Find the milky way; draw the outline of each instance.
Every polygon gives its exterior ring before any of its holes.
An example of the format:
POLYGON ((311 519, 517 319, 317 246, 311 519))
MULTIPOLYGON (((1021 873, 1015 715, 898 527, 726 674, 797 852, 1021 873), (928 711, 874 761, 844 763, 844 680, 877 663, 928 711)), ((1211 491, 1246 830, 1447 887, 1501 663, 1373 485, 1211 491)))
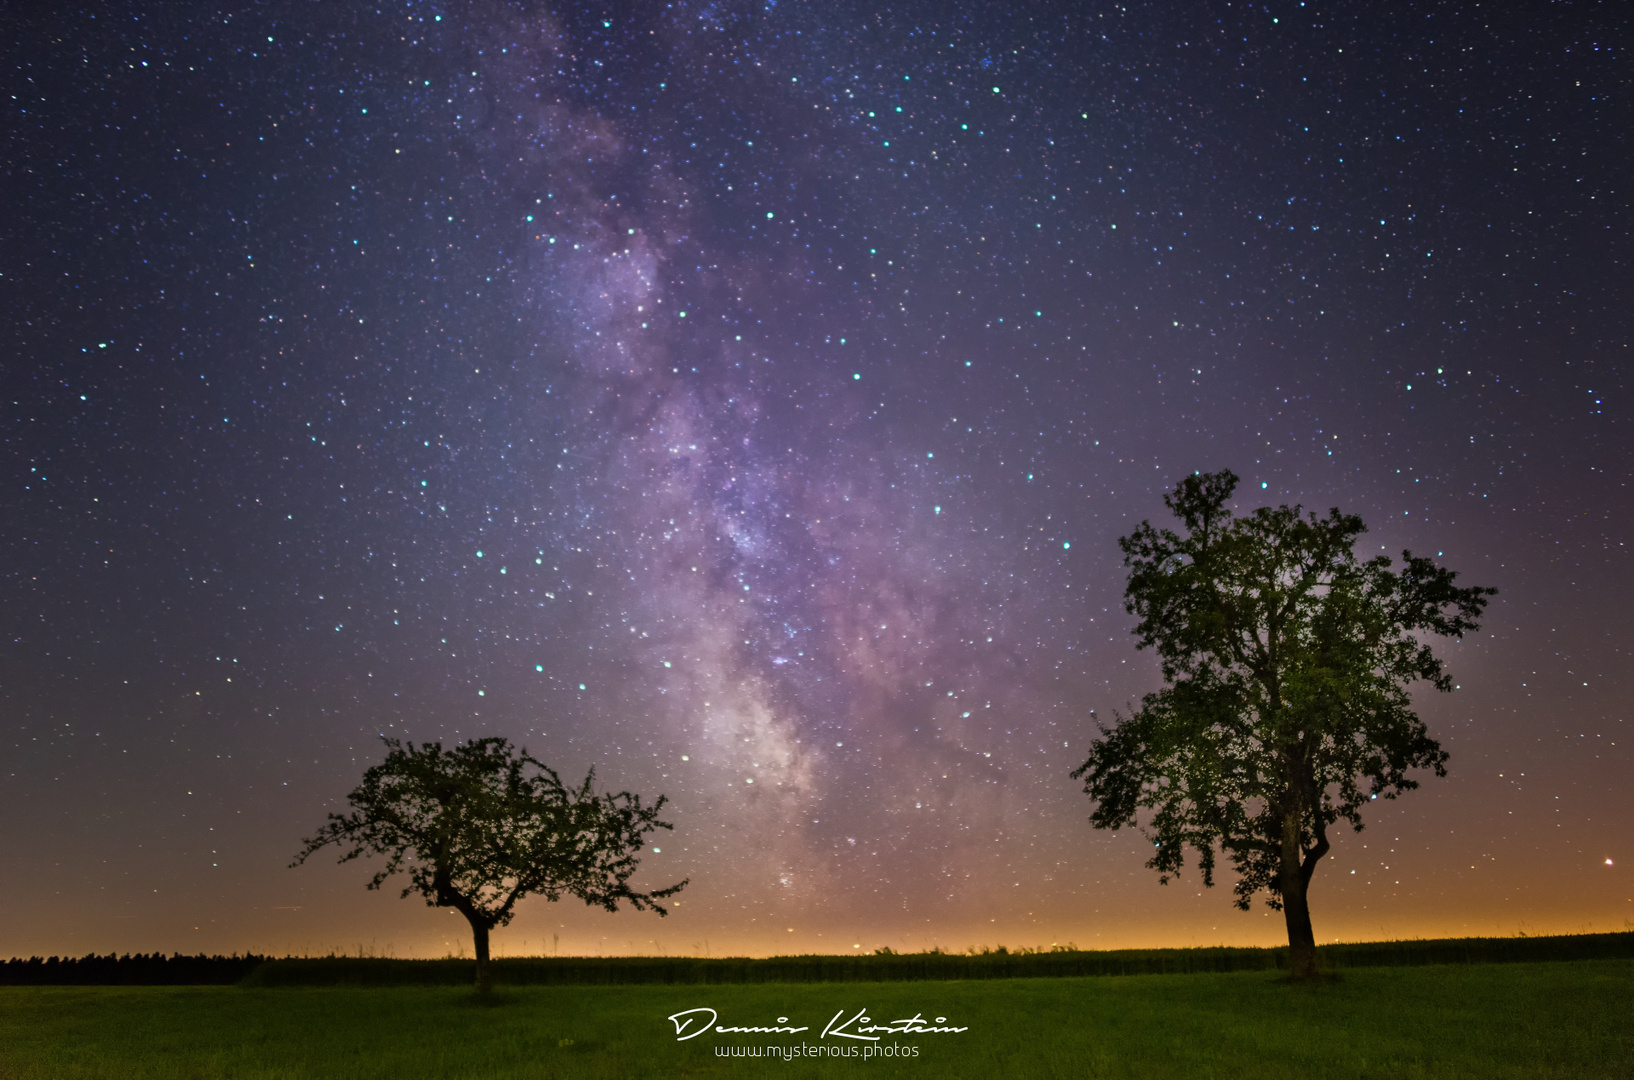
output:
POLYGON ((1629 574, 1626 34, 1590 13, 1504 28, 1450 11, 1051 6, 642 5, 618 9, 412 3, 380 8, 275 4, 226 10, 131 4, 96 15, 10 16, 6 252, 5 662, 7 874, 32 882, 4 949, 378 947, 425 955, 458 945, 442 914, 362 891, 358 867, 284 866, 390 736, 424 740, 504 734, 565 772, 671 800, 643 879, 692 881, 665 921, 532 903, 499 951, 841 951, 879 947, 1276 941, 1280 920, 1146 872, 1140 835, 1094 835, 1070 772, 1103 718, 1158 684, 1151 658, 1131 647, 1116 543, 1192 469, 1235 468, 1243 508, 1282 501, 1361 512, 1381 550, 1434 552, 1472 583, 1500 587, 1486 634, 1447 648, 1460 692, 1421 702, 1454 770, 1340 843, 1312 892, 1319 937, 1622 926, 1634 901, 1604 860, 1620 854, 1629 632, 1611 617, 1629 574))
MULTIPOLYGON (((545 578, 555 592, 512 586, 499 621, 520 641, 539 641, 541 686, 571 693, 543 725, 593 723, 601 753, 655 758, 695 830, 678 846, 780 897, 780 910, 798 921, 850 894, 914 891, 921 907, 953 900, 972 875, 970 845, 992 845, 1027 800, 991 757, 1014 738, 1065 745, 1039 716, 1049 698, 1027 688, 1004 600, 1015 591, 1017 538, 961 492, 959 420, 895 428, 890 347, 862 347, 871 304, 830 300, 811 279, 844 274, 839 255, 812 253, 819 188, 857 183, 817 150, 803 162, 786 143, 834 136, 826 124, 804 131, 800 79, 760 80, 762 120, 734 117, 738 138, 717 148, 723 162, 762 143, 778 172, 747 183, 768 190, 714 213, 678 164, 591 108, 563 105, 561 89, 539 74, 562 63, 570 46, 551 18, 499 20, 512 52, 479 60, 466 96, 444 104, 489 113, 475 148, 496 202, 520 207, 526 227, 510 282, 528 353, 515 370, 551 378, 511 435, 547 448, 519 480, 540 492, 529 513, 480 525, 483 563, 463 562, 464 571, 545 578), (766 239, 724 240, 742 221, 766 239), (1011 719, 1001 733, 992 698, 1011 719)), ((940 337, 920 351, 920 370, 942 368, 937 398, 957 404, 970 378, 940 337)), ((494 505, 515 510, 516 482, 508 469, 494 505)), ((707 70, 711 50, 683 41, 679 53, 707 70)), ((1021 547, 1068 546, 1047 526, 1021 547)), ((520 688, 519 703, 546 696, 520 688)))

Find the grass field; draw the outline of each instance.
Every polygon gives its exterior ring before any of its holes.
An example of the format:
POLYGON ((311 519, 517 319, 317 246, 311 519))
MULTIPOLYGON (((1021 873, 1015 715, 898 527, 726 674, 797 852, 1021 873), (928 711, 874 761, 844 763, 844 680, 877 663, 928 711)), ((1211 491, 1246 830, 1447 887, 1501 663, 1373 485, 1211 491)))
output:
POLYGON ((1327 984, 1296 988, 1265 972, 943 982, 689 986, 536 986, 501 989, 487 1002, 460 988, 0 987, 0 1076, 8 1080, 183 1078, 477 1078, 777 1076, 887 1075, 908 1077, 1237 1078, 1634 1078, 1634 961, 1620 960, 1356 969, 1327 984), (845 1043, 818 1035, 835 1011, 864 1009, 879 1023, 916 1014, 970 1028, 963 1033, 884 1036, 876 1046, 916 1047, 917 1057, 805 1059, 718 1057, 719 1047, 845 1043), (812 1030, 788 1035, 706 1035, 679 1043, 667 1015, 703 1005, 717 1010, 720 1025, 770 1025, 781 1015, 812 1030))

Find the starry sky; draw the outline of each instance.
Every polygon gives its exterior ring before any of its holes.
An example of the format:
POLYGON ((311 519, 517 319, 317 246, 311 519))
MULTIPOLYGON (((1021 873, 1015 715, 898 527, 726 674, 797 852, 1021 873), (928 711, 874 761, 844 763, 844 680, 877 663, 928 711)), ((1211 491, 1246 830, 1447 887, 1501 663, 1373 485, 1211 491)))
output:
POLYGON ((1073 770, 1105 717, 1160 684, 1151 654, 1134 650, 1117 542, 1192 470, 1235 469, 1239 510, 1287 502, 1363 515, 1363 553, 1425 552, 1498 594, 1478 635, 1442 646, 1459 690, 1417 698, 1452 770, 1342 836, 1311 887, 1318 941, 1631 927, 1631 436, 1630 33, 1615 4, 1009 3, 367 3, 260 3, 18 4, 1 15, 7 105, 0 242, 0 821, 0 953, 365 950, 420 957, 470 948, 460 917, 366 889, 361 865, 286 864, 392 737, 429 741, 505 735, 563 772, 671 801, 636 884, 692 881, 666 919, 529 900, 495 952, 755 954, 978 946, 1272 944, 1285 940, 1280 913, 1232 909, 1228 889, 1157 883, 1138 833, 1095 833, 1073 770))

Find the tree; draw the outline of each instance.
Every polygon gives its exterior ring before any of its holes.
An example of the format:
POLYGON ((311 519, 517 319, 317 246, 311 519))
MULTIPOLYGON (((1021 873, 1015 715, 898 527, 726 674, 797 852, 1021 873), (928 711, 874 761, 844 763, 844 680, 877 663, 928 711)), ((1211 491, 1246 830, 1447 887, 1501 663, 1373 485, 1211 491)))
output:
POLYGON ((366 886, 377 890, 393 873, 406 869, 409 881, 400 896, 420 892, 429 906, 454 908, 468 920, 474 936, 477 990, 486 992, 492 985, 488 935, 494 927, 508 924, 521 897, 537 893, 554 902, 567 893, 614 912, 623 900, 636 909, 667 914, 659 901, 678 893, 688 881, 643 894, 628 887, 647 833, 673 827, 657 818, 666 798, 647 808, 631 793, 594 794, 593 769, 579 788, 566 788, 554 771, 500 737, 469 740, 445 752, 440 743, 413 744, 382 737, 388 749, 385 761, 366 770, 360 785, 349 794, 350 814, 330 814, 327 823, 309 840, 290 866, 298 865, 330 843, 343 848, 341 863, 367 855, 383 855, 387 862, 366 886))
POLYGON ((1258 891, 1285 914, 1293 979, 1315 976, 1317 959, 1306 894, 1313 872, 1330 847, 1328 829, 1342 818, 1359 832, 1364 804, 1418 787, 1407 771, 1427 768, 1444 777, 1447 756, 1411 707, 1410 688, 1418 680, 1448 692, 1453 683, 1424 638, 1472 633, 1493 589, 1454 586, 1455 574, 1405 550, 1399 571, 1382 555, 1361 563, 1353 547, 1366 528, 1359 517, 1331 510, 1325 518, 1285 505, 1234 519, 1226 506, 1239 478, 1225 471, 1186 477, 1164 501, 1185 526, 1185 536, 1144 522, 1120 543, 1129 570, 1125 608, 1137 617, 1137 648, 1155 648, 1166 685, 1094 740, 1087 761, 1071 774, 1097 804, 1090 819, 1096 828, 1122 829, 1150 810, 1147 834, 1156 850, 1148 863, 1164 884, 1183 869, 1185 847, 1195 850, 1203 883, 1212 886, 1217 846, 1237 870, 1235 905, 1246 911, 1258 891))

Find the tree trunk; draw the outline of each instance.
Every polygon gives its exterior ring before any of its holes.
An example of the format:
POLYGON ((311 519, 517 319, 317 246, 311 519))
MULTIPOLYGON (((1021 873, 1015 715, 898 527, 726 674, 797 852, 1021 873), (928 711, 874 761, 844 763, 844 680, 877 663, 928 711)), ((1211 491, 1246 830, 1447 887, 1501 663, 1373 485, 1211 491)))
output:
POLYGON ((490 928, 482 922, 470 920, 473 932, 476 963, 475 986, 476 991, 484 994, 491 991, 493 984, 492 971, 490 961, 489 934, 490 928))
POLYGON ((1314 978, 1318 973, 1317 953, 1307 900, 1308 880, 1316 858, 1321 857, 1313 853, 1310 867, 1301 867, 1300 814, 1293 813, 1284 816, 1279 878, 1279 885, 1290 947, 1290 980, 1304 981, 1314 978))

